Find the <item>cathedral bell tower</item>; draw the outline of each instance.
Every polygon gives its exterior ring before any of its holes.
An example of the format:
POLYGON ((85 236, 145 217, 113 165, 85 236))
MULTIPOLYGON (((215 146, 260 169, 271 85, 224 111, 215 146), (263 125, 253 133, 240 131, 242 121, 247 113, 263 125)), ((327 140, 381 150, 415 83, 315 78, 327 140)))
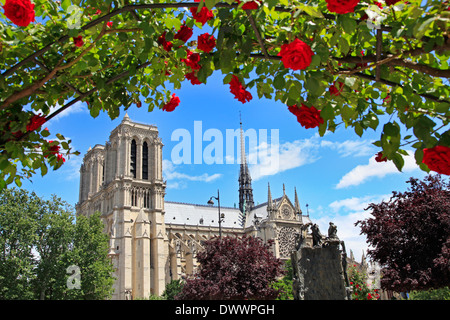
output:
POLYGON ((165 285, 165 257, 167 257, 167 240, 165 235, 164 208, 165 183, 162 176, 162 143, 155 126, 132 122, 126 113, 120 125, 111 132, 109 139, 105 146, 97 145, 88 151, 83 160, 80 172, 80 199, 76 207, 78 215, 90 215, 99 210, 105 225, 105 231, 110 237, 110 245, 109 256, 116 269, 113 299, 134 299, 140 297, 147 297, 151 294, 161 295, 165 285))

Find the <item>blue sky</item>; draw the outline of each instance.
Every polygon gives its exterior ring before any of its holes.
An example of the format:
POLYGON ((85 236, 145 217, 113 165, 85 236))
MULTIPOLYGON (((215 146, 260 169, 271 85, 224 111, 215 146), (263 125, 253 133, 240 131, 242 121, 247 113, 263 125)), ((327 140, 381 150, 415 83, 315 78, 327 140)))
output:
MULTIPOLYGON (((269 182, 273 198, 281 196, 284 182, 287 195, 293 200, 296 187, 303 213, 309 212, 311 219, 321 227, 322 233, 326 234, 329 222, 334 221, 338 228, 338 236, 346 242, 346 246, 359 259, 366 248, 365 239, 353 224, 370 216, 364 209, 370 203, 388 199, 392 191, 402 191, 407 189, 406 181, 412 176, 420 178, 426 175, 415 164, 413 157, 406 158, 404 172, 400 173, 392 163, 375 163, 374 156, 379 150, 370 143, 379 138, 379 131, 367 131, 361 139, 349 128, 339 127, 335 133, 328 133, 323 137, 318 136, 317 129, 304 129, 282 103, 258 98, 256 92, 252 91, 253 100, 245 104, 239 103, 229 91, 229 86, 222 83, 223 75, 216 71, 206 84, 193 86, 187 81, 180 90, 173 91, 181 100, 180 105, 171 113, 158 110, 149 113, 144 102, 139 110, 134 104, 127 112, 132 121, 156 125, 163 142, 163 174, 167 181, 166 200, 173 201, 204 204, 220 189, 221 205, 233 207, 238 202, 239 144, 235 140, 233 155, 232 164, 227 164, 226 135, 228 129, 234 130, 239 129, 239 114, 241 113, 244 130, 254 130, 257 134, 257 148, 251 148, 246 141, 246 152, 252 162, 250 169, 253 180, 253 190, 255 203, 267 202, 267 186, 269 182), (204 157, 201 164, 194 164, 194 149, 199 148, 203 153, 211 143, 194 136, 194 126, 201 124, 203 136, 210 128, 224 138, 222 164, 207 164, 204 157), (181 142, 171 136, 181 129, 191 134, 191 164, 175 164, 171 152, 181 142), (278 165, 267 170, 263 151, 267 147, 261 134, 266 129, 268 137, 267 142, 271 146, 271 132, 278 132, 278 165), (257 150, 261 158, 254 158, 257 150)), ((53 136, 59 132, 72 141, 73 149, 80 151, 81 156, 73 156, 58 170, 49 172, 43 178, 38 174, 32 178, 32 182, 24 181, 23 188, 34 191, 40 196, 48 198, 54 193, 72 205, 78 201, 79 187, 79 170, 83 156, 89 148, 107 142, 110 133, 120 122, 125 114, 122 107, 120 117, 112 121, 103 112, 95 119, 91 117, 85 103, 79 102, 46 124, 53 136)))

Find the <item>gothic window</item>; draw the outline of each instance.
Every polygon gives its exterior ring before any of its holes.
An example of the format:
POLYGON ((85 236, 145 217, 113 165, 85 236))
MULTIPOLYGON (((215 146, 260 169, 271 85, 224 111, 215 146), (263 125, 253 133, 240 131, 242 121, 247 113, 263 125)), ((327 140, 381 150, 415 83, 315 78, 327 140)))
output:
POLYGON ((149 190, 145 190, 144 193, 144 208, 150 208, 150 192, 149 190))
POLYGON ((144 142, 143 144, 142 157, 142 179, 147 180, 148 180, 148 146, 147 142, 144 142))
POLYGON ((105 161, 103 161, 102 164, 102 182, 106 181, 105 180, 105 161))
POLYGON ((136 142, 133 138, 131 145, 131 154, 130 173, 132 174, 133 178, 136 178, 136 142))
POLYGON ((137 206, 137 190, 133 189, 131 191, 131 205, 133 206, 137 206))

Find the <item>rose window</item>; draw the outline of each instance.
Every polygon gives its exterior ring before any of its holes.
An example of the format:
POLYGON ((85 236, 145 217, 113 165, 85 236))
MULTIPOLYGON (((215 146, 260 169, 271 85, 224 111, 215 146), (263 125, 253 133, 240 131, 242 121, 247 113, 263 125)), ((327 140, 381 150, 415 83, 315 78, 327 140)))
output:
POLYGON ((278 238, 279 242, 279 250, 281 257, 289 257, 291 251, 294 250, 295 246, 295 237, 296 229, 295 229, 291 227, 282 227, 279 232, 278 238))

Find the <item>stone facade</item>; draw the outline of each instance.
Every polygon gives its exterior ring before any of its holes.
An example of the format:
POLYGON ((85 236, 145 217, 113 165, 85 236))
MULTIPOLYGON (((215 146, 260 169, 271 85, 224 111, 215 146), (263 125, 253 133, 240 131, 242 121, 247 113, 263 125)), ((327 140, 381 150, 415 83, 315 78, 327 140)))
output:
MULTIPOLYGON (((219 214, 217 206, 181 203, 165 201, 166 185, 162 173, 162 143, 155 126, 133 122, 126 114, 120 125, 111 132, 108 142, 104 145, 96 145, 85 154, 80 170, 80 186, 79 201, 76 207, 77 215, 90 215, 99 210, 105 225, 105 231, 110 237, 110 256, 116 270, 113 299, 126 299, 145 298, 152 294, 161 295, 167 283, 193 273, 197 267, 196 254, 202 247, 202 242, 219 235, 219 214)), ((241 236, 245 234, 260 237, 265 241, 274 240, 273 250, 276 257, 286 260, 290 258, 290 253, 295 245, 295 234, 302 233, 306 243, 311 244, 311 237, 301 227, 311 222, 308 216, 302 214, 296 190, 294 204, 287 196, 283 185, 283 196, 272 200, 271 190, 269 185, 267 202, 254 206, 250 173, 247 168, 244 151, 240 151, 244 161, 240 168, 239 183, 239 208, 220 207, 220 214, 224 215, 220 230, 223 236, 232 235, 241 236)), ((241 150, 245 150, 243 144, 241 124, 241 150)))

